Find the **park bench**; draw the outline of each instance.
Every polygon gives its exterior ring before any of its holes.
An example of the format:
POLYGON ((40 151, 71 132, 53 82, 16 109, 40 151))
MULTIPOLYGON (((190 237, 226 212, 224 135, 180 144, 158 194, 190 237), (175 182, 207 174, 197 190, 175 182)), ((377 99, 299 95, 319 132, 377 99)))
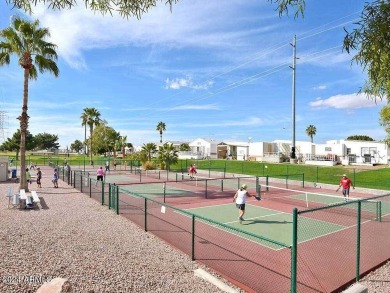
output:
POLYGON ((33 202, 37 207, 38 205, 39 202, 40 204, 40 200, 38 196, 36 191, 31 191, 31 194, 33 202))

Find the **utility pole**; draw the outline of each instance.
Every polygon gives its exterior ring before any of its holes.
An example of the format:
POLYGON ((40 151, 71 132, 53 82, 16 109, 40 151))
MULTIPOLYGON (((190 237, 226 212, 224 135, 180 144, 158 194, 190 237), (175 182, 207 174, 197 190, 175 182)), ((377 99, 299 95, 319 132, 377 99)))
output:
POLYGON ((293 43, 291 44, 293 48, 293 63, 292 68, 290 65, 290 69, 291 67, 293 71, 292 88, 292 143, 291 150, 290 163, 295 163, 297 162, 296 157, 295 136, 295 124, 296 120, 295 115, 295 110, 296 100, 295 102, 296 94, 296 43, 296 35, 294 35, 293 43))

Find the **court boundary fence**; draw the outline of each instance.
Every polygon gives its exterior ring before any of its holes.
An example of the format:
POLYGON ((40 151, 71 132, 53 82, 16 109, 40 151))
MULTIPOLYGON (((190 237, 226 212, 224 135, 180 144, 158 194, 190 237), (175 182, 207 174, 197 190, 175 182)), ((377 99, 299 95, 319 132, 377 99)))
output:
MULTIPOLYGON (((114 184, 97 181, 89 176, 88 172, 78 171, 66 172, 65 168, 59 167, 60 178, 76 189, 92 198, 135 223, 147 232, 151 232, 168 243, 190 256, 192 260, 200 261, 224 276, 240 287, 255 291, 304 292, 330 292, 344 288, 352 282, 359 281, 362 275, 361 266, 363 262, 361 258, 361 238, 362 206, 367 200, 390 201, 390 194, 383 195, 311 209, 299 210, 295 207, 292 212, 293 224, 293 238, 291 244, 284 243, 259 235, 253 234, 213 220, 193 214, 187 211, 147 197, 141 194, 127 191, 114 184), (349 205, 357 205, 356 214, 356 226, 355 245, 356 249, 355 276, 352 280, 343 280, 339 287, 327 290, 322 284, 313 284, 313 279, 319 283, 317 276, 305 276, 301 268, 309 265, 304 261, 300 262, 301 246, 299 239, 300 219, 308 215, 349 205), (231 269, 234 265, 220 265, 226 259, 232 258, 238 262, 236 269, 231 269), (265 249, 268 262, 263 259, 254 259, 253 256, 265 249), (284 266, 275 267, 275 263, 280 262, 281 252, 285 261, 284 266), (265 248, 264 243, 279 249, 272 250, 275 256, 271 255, 270 250, 265 248), (165 229, 176 233, 174 238, 170 237, 171 233, 164 233, 165 229), (230 239, 229 245, 217 239, 230 239), (160 214, 169 214, 168 218, 162 218, 160 214), (235 244, 239 243, 240 249, 233 249, 235 244), (224 234, 225 237, 216 237, 217 234, 224 234), (255 278, 248 277, 254 272, 255 278), (242 249, 242 245, 251 249, 242 249), (207 249, 200 248, 206 244, 207 249), (251 274, 247 274, 249 267, 251 274)), ((379 209, 376 223, 382 223, 383 215, 379 209)), ((390 223, 387 217, 385 223, 390 223)))

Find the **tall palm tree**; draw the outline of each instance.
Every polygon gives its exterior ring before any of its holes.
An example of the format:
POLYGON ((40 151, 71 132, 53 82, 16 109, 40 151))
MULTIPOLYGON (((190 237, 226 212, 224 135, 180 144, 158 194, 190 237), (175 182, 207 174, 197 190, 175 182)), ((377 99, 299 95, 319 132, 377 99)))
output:
POLYGON ((18 16, 12 18, 10 26, 0 31, 0 66, 10 63, 11 55, 16 55, 19 59, 19 65, 23 68, 24 72, 23 98, 22 113, 18 118, 20 121, 20 130, 21 134, 20 147, 21 158, 20 163, 21 170, 20 175, 20 188, 28 191, 28 186, 24 170, 26 170, 26 137, 28 130, 28 123, 29 117, 27 113, 28 107, 29 79, 36 80, 38 75, 37 68, 41 74, 46 71, 51 72, 56 78, 59 74, 59 70, 56 63, 57 57, 56 48, 57 46, 45 40, 51 35, 47 28, 40 28, 38 20, 31 22, 18 16))
POLYGON ((88 152, 90 157, 90 164, 92 164, 92 154, 93 138, 92 140, 93 134, 93 127, 99 125, 101 121, 100 116, 101 115, 99 111, 95 108, 84 108, 81 117, 82 121, 82 125, 88 125, 89 127, 90 132, 89 143, 89 148, 88 152))
POLYGON ((313 125, 309 125, 306 129, 306 133, 311 139, 311 143, 313 143, 313 136, 317 135, 316 134, 316 127, 313 125))
POLYGON ((160 143, 162 143, 162 135, 165 130, 166 130, 166 126, 164 122, 160 121, 157 125, 157 126, 156 130, 159 131, 160 135, 160 143))
POLYGON ((80 118, 82 119, 82 124, 80 125, 84 126, 84 155, 88 154, 87 153, 86 151, 87 141, 87 123, 88 117, 86 112, 83 112, 80 118))

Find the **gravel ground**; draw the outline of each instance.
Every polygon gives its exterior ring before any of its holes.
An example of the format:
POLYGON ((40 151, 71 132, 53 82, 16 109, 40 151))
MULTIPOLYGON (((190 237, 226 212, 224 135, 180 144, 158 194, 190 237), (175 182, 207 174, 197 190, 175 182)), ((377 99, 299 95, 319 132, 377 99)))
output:
MULTIPOLYGON (((42 188, 38 189, 35 183, 29 186, 31 190, 37 190, 42 204, 39 209, 29 210, 14 208, 7 209, 8 199, 4 197, 7 187, 13 186, 14 190, 18 190, 19 184, 0 184, 0 259, 0 292, 34 292, 47 280, 57 277, 68 278, 67 292, 223 292, 215 286, 195 276, 193 271, 198 268, 203 268, 239 292, 243 292, 200 264, 194 262, 186 255, 168 245, 153 235, 145 232, 136 225, 115 213, 60 181, 60 188, 54 189, 50 181, 51 172, 47 169, 44 175, 42 188)), ((386 293, 390 292, 390 261, 364 278, 361 283, 368 287, 368 292, 386 293)))
POLYGON ((215 286, 194 275, 193 271, 198 268, 208 269, 192 260, 186 255, 168 245, 153 235, 145 232, 134 224, 60 181, 58 190, 53 188, 49 178, 43 177, 43 188, 38 189, 35 182, 30 186, 30 190, 37 190, 43 207, 33 210, 14 208, 7 209, 8 200, 4 197, 7 187, 12 185, 16 191, 19 184, 0 184, 0 228, 0 277, 0 292, 34 292, 47 280, 57 277, 68 278, 68 292, 223 292, 215 286))

